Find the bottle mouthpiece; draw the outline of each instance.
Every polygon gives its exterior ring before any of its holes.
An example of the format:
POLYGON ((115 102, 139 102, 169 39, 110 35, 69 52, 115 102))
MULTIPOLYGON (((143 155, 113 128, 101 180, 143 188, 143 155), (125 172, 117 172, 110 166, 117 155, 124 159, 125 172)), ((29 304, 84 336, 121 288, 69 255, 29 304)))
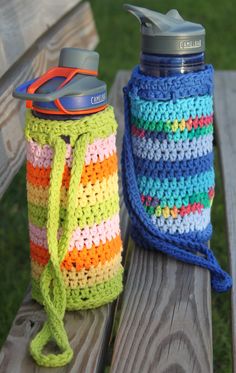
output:
POLYGON ((205 51, 205 30, 202 25, 184 20, 176 9, 172 9, 165 14, 128 4, 124 4, 124 9, 134 15, 139 21, 141 25, 142 41, 142 52, 150 54, 160 54, 179 55, 200 53, 205 51))

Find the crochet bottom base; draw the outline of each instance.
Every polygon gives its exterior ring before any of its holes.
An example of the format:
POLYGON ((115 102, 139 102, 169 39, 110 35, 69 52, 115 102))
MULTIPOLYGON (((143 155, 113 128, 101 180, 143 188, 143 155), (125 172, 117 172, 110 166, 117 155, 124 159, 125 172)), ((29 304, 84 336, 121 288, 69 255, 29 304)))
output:
MULTIPOLYGON (((67 301, 67 305, 66 309, 71 311, 76 310, 90 309, 99 307, 103 305, 111 302, 116 299, 123 289, 122 277, 123 273, 123 269, 121 269, 116 276, 115 276, 110 280, 90 287, 82 288, 77 288, 73 289, 69 288, 66 289, 67 301)), ((32 279, 32 298, 38 302, 38 303, 43 304, 43 301, 40 289, 40 285, 38 280, 32 279)))

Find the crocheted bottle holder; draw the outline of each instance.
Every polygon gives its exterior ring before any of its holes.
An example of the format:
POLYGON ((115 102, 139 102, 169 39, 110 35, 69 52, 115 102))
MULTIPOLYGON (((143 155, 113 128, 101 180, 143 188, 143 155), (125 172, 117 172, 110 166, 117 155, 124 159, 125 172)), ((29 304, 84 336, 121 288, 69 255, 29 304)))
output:
POLYGON ((71 360, 73 355, 63 323, 65 310, 77 310, 94 308, 114 300, 122 290, 122 278, 123 268, 121 264, 122 243, 120 238, 117 163, 115 136, 117 126, 112 108, 108 107, 105 111, 75 120, 60 121, 41 119, 34 116, 31 111, 27 112, 25 135, 27 140, 27 188, 32 278, 32 297, 44 306, 47 314, 47 320, 42 329, 31 342, 30 351, 37 363, 42 366, 53 367, 65 365, 71 360), (55 341, 61 351, 59 354, 45 354, 43 349, 51 339, 55 341))
POLYGON ((212 236, 212 227, 210 219, 210 212, 214 194, 213 135, 213 66, 207 65, 203 71, 196 72, 174 77, 156 78, 143 75, 137 66, 133 71, 131 78, 124 90, 125 102, 125 131, 123 143, 122 162, 122 176, 124 196, 131 220, 133 238, 142 248, 158 250, 184 262, 198 265, 211 271, 211 282, 213 289, 219 292, 225 291, 231 287, 231 277, 221 269, 212 251, 208 247, 207 242, 212 236))

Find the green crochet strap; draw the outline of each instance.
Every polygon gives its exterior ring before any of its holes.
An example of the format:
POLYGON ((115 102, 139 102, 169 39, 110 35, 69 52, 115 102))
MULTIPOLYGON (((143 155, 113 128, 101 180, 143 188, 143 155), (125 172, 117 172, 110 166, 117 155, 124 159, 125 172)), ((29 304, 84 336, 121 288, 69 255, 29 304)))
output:
POLYGON ((59 241, 57 238, 59 224, 60 204, 60 194, 66 154, 66 145, 63 139, 59 137, 51 141, 54 148, 54 157, 51 171, 48 204, 47 231, 48 248, 50 256, 50 259, 43 272, 40 279, 40 288, 43 299, 43 303, 48 317, 42 329, 31 342, 30 350, 33 357, 39 365, 49 367, 58 367, 66 364, 73 358, 73 351, 70 346, 63 322, 66 306, 66 292, 62 274, 60 269, 60 265, 66 254, 69 243, 73 230, 77 224, 76 213, 75 215, 76 205, 77 189, 80 181, 83 168, 85 153, 88 145, 94 137, 94 133, 85 132, 79 136, 75 144, 73 162, 71 172, 71 176, 68 194, 67 211, 66 217, 63 226, 63 233, 59 241), (51 340, 55 341, 61 351, 59 354, 46 354, 42 352, 44 348, 51 340))

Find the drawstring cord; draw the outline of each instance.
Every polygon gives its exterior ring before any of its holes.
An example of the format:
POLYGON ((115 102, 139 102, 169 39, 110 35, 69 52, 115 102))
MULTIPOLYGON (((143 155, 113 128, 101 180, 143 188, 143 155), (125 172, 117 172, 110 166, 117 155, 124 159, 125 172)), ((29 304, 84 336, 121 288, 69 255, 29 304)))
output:
POLYGON ((60 266, 66 254, 72 233, 77 224, 77 220, 75 212, 78 186, 80 181, 84 163, 85 153, 90 140, 91 134, 87 132, 80 134, 75 144, 69 189, 68 191, 67 212, 63 228, 63 233, 60 239, 57 238, 60 218, 60 194, 64 169, 66 154, 66 142, 60 137, 53 139, 52 144, 54 151, 54 155, 50 178, 50 183, 48 203, 47 232, 48 247, 50 258, 40 278, 40 287, 43 299, 43 303, 48 317, 41 330, 32 341, 30 347, 30 351, 33 357, 39 365, 50 367, 56 367, 64 365, 70 362, 73 356, 73 351, 70 346, 63 322, 66 308, 66 292, 60 266), (50 341, 55 341, 62 353, 57 354, 46 354, 42 351, 50 341))

